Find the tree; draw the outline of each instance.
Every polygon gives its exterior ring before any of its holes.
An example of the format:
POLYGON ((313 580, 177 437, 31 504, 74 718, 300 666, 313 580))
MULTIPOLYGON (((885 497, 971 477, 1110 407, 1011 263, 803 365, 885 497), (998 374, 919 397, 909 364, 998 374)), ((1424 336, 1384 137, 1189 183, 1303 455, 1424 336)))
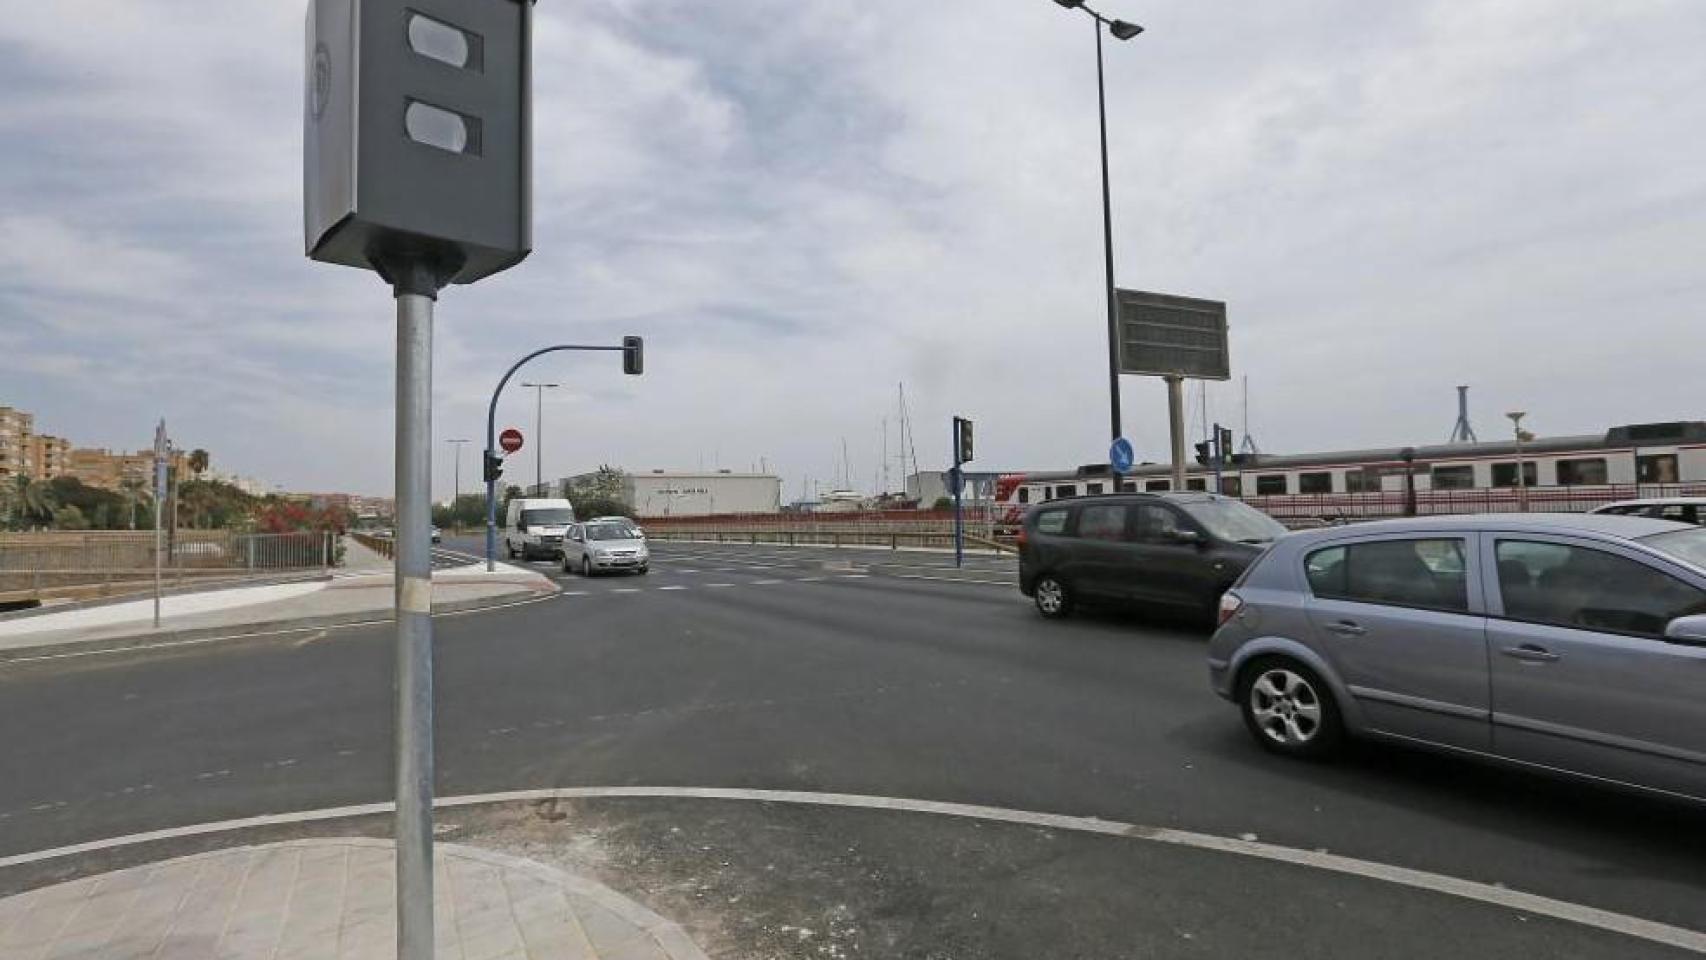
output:
POLYGON ((52 520, 54 527, 61 530, 84 530, 89 528, 89 523, 83 512, 76 506, 62 506, 53 511, 52 520))
POLYGON ((953 498, 946 496, 942 496, 935 499, 932 509, 939 511, 946 510, 951 510, 953 507, 953 498))
POLYGON ((577 480, 571 487, 568 493, 577 515, 585 517, 611 515, 633 516, 633 506, 627 502, 628 474, 618 468, 605 464, 599 466, 593 473, 577 480))
POLYGON ((51 488, 46 481, 34 481, 25 477, 17 477, 16 488, 15 520, 18 526, 46 525, 52 522, 57 505, 51 488))
POLYGON ((198 480, 207 470, 210 464, 210 454, 204 449, 198 448, 191 451, 188 458, 188 467, 198 480))
POLYGON ((126 477, 121 481, 119 493, 128 511, 128 528, 132 530, 137 529, 137 506, 144 501, 145 483, 139 477, 126 477))

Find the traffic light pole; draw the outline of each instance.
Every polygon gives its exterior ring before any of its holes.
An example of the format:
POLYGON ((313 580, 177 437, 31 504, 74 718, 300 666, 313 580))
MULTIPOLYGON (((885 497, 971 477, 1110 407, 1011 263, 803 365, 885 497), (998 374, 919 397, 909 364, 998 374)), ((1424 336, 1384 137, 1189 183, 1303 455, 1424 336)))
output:
MULTIPOLYGON (((499 475, 496 465, 501 462, 496 450, 495 409, 502 391, 514 374, 524 365, 535 358, 548 353, 567 351, 619 352, 627 353, 631 348, 626 345, 609 346, 564 344, 546 347, 530 353, 514 363, 499 381, 489 403, 486 442, 483 459, 484 474, 486 486, 487 516, 485 547, 486 568, 488 572, 495 571, 496 537, 496 485, 499 475)), ((637 343, 638 338, 626 338, 637 343)))

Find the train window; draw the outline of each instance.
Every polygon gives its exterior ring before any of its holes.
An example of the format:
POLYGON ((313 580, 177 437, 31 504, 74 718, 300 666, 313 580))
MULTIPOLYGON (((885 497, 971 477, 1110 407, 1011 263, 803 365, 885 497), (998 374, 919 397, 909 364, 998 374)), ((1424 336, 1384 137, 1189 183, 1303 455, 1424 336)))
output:
POLYGON ((1096 482, 1086 484, 1086 495, 1098 495, 1104 493, 1104 487, 1102 483, 1096 482))
POLYGON ((1060 485, 1053 488, 1052 498, 1062 498, 1075 496, 1077 493, 1076 486, 1072 484, 1060 485))
POLYGON ((1171 481, 1167 480, 1152 480, 1145 483, 1145 490, 1151 492, 1166 492, 1171 490, 1171 481))
POLYGON ((1299 492, 1305 494, 1323 494, 1332 492, 1332 473, 1324 472, 1308 472, 1299 474, 1299 492))
POLYGON ((1380 491, 1380 478, 1378 474, 1371 471, 1357 470, 1348 470, 1345 475, 1345 483, 1346 491, 1351 493, 1380 491))
POLYGON ((1288 492, 1288 479, 1286 474, 1269 474, 1267 475, 1259 475, 1256 479, 1256 495, 1273 495, 1284 494, 1288 492))
POLYGON ((1028 504, 1030 501, 1029 493, 1030 494, 1029 488, 1024 487, 1020 487, 1017 492, 1017 498, 1019 503, 1024 504, 1028 504))
POLYGON ((1560 460, 1556 464, 1558 485, 1603 485, 1608 483, 1607 462, 1604 458, 1560 460))
MULTIPOLYGON (((1512 462, 1492 464, 1492 486, 1497 487, 1513 487, 1517 485, 1516 463, 1512 462)), ((1524 486, 1537 486, 1537 465, 1531 461, 1524 461, 1522 473, 1524 486)), ((1558 466, 1562 467, 1563 461, 1558 466)))
POLYGON ((1474 469, 1471 465, 1433 467, 1431 473, 1431 484, 1434 489, 1470 489, 1474 487, 1474 469))
POLYGON ((1242 495, 1242 488, 1241 477, 1222 477, 1220 485, 1220 491, 1223 495, 1237 497, 1242 495))
POLYGON ((1655 454, 1636 457, 1636 478, 1638 483, 1679 483, 1678 458, 1676 454, 1655 454))
POLYGON ((1122 481, 1119 485, 1119 491, 1128 493, 1133 492, 1137 492, 1138 488, 1136 481, 1122 481))
POLYGON ((1188 490, 1199 491, 1207 491, 1207 483, 1206 478, 1198 477, 1187 478, 1186 487, 1188 490))

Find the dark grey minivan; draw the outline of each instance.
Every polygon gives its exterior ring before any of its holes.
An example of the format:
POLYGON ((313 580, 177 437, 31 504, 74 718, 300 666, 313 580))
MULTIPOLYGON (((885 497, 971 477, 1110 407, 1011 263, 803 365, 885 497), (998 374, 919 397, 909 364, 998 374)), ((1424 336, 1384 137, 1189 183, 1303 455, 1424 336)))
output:
POLYGON ((1028 512, 1019 537, 1020 589, 1046 618, 1066 617, 1080 601, 1103 601, 1167 607, 1202 616, 1211 624, 1220 596, 1267 546, 1287 531, 1278 522, 1237 499, 1202 492, 1113 494, 1061 499, 1038 505, 1028 512))

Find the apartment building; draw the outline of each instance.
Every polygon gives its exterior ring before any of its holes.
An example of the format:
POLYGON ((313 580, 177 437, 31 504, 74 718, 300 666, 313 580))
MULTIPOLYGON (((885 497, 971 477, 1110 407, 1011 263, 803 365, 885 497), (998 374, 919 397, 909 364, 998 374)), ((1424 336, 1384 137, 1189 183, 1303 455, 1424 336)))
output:
POLYGON ((34 419, 32 414, 6 406, 0 406, 0 478, 10 478, 20 476, 34 478, 33 458, 31 457, 29 439, 34 433, 34 419))

